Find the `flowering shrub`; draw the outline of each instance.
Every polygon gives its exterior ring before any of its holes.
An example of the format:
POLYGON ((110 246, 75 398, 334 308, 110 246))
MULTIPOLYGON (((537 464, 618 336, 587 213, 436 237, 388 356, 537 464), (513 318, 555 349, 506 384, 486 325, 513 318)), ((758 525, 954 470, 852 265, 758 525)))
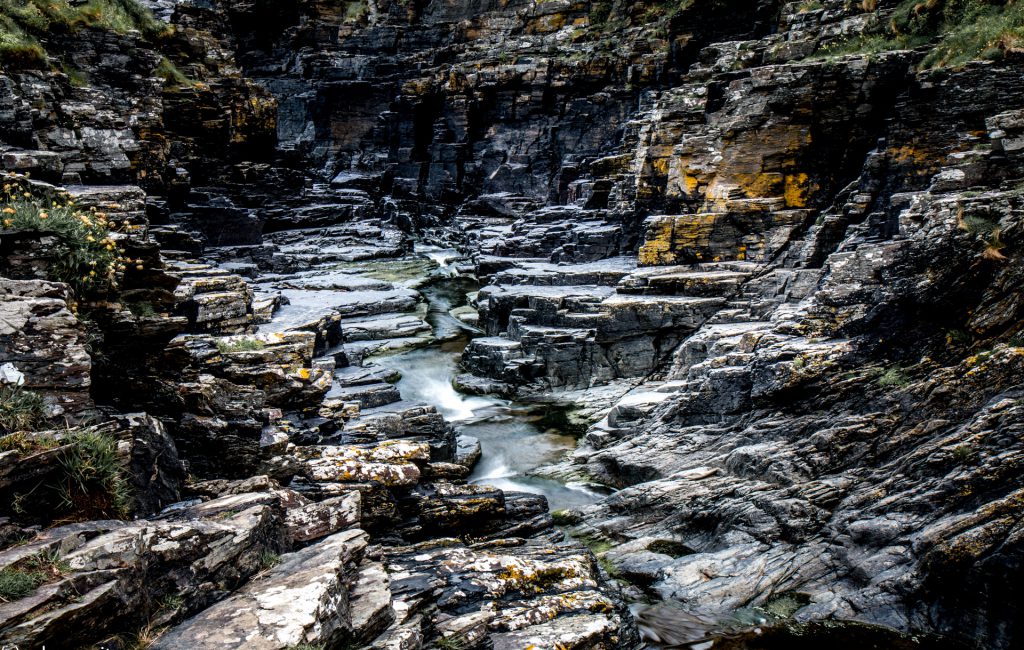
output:
POLYGON ((104 213, 92 209, 85 211, 78 208, 70 196, 65 194, 52 201, 45 203, 17 183, 4 184, 0 210, 0 230, 51 232, 61 242, 56 261, 50 268, 50 279, 69 283, 79 297, 88 294, 99 294, 117 286, 118 281, 130 260, 123 256, 124 250, 118 246, 118 236, 104 213))

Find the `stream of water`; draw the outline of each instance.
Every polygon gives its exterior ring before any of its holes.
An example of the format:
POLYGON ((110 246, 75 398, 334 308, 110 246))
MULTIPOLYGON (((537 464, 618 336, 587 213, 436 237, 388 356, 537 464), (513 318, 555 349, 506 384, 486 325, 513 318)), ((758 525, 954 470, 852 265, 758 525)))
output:
POLYGON ((402 377, 397 385, 404 399, 433 405, 457 430, 460 436, 470 436, 480 440, 483 456, 468 480, 508 490, 544 494, 552 510, 588 504, 602 496, 582 485, 566 484, 530 475, 531 470, 554 462, 576 446, 576 438, 542 425, 544 410, 493 397, 463 395, 453 388, 452 381, 458 373, 457 359, 467 343, 477 331, 448 314, 453 307, 465 304, 467 292, 476 288, 468 279, 455 277, 447 265, 457 254, 453 251, 427 249, 424 253, 440 265, 439 278, 421 289, 430 304, 428 319, 439 342, 425 348, 373 359, 374 363, 399 371, 402 377))

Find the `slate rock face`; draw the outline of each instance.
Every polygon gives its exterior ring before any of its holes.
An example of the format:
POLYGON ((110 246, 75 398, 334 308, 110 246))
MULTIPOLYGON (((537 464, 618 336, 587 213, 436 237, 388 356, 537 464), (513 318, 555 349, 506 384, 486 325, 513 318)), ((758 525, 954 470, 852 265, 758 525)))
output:
MULTIPOLYGON (((609 571, 627 581, 627 599, 663 601, 676 623, 646 612, 646 636, 692 640, 745 634, 720 622, 754 606, 774 624, 851 620, 1001 649, 1020 646, 1021 370, 1024 90, 1018 54, 932 71, 922 64, 926 49, 862 52, 909 9, 902 1, 495 2, 367 0, 339 3, 155 2, 145 3, 175 28, 157 37, 90 26, 40 37, 49 61, 38 69, 7 65, 0 76, 0 166, 45 202, 64 184, 79 203, 134 228, 125 253, 134 259, 119 290, 89 305, 46 277, 57 256, 48 234, 0 230, 0 358, 70 431, 6 432, 0 454, 1 567, 35 586, 0 606, 0 643, 80 645, 167 627, 156 647, 632 648, 641 640, 609 571), (574 454, 537 473, 561 480, 598 482, 617 490, 595 504, 557 516, 600 557, 562 536, 544 498, 465 482, 481 452, 431 405, 410 402, 374 358, 452 338, 439 326, 449 315, 482 330, 461 353, 462 389, 573 405, 589 426, 574 454), (131 491, 133 521, 84 521, 54 527, 56 490, 41 492, 31 517, 19 506, 34 487, 65 482, 71 436, 85 432, 107 436, 131 491), (426 301, 429 284, 468 275, 481 284, 456 311, 426 301), (455 263, 416 253, 424 242, 457 251, 455 263)), ((946 7, 925 2, 912 11, 922 21, 946 7)))
POLYGON ((72 295, 67 285, 43 280, 17 280, 2 278, 0 284, 0 362, 13 364, 14 368, 23 375, 23 388, 41 394, 47 402, 47 416, 54 418, 67 418, 73 422, 93 407, 89 392, 91 384, 91 359, 86 349, 87 335, 84 327, 70 310, 69 305, 72 295))

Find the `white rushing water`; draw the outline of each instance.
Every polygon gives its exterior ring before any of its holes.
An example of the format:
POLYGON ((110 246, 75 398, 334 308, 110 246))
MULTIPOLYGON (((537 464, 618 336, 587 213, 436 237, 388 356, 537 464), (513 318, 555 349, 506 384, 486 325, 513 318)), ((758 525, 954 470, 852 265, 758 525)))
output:
MULTIPOLYGON (((448 311, 464 299, 465 292, 456 279, 423 289, 430 302, 429 320, 437 337, 448 342, 422 349, 374 359, 374 363, 399 371, 403 378, 396 384, 404 400, 432 404, 456 428, 459 435, 477 438, 481 443, 482 457, 470 478, 470 482, 488 484, 505 490, 538 493, 547 496, 552 510, 587 504, 602 496, 582 485, 567 485, 528 474, 535 468, 553 463, 575 448, 576 439, 561 432, 539 427, 540 417, 525 406, 495 397, 463 395, 454 389, 452 381, 459 372, 456 361, 474 329, 449 316, 448 311)), ((451 263, 459 255, 453 250, 419 246, 416 250, 436 261, 440 265, 441 275, 450 277, 456 274, 451 263)))
POLYGON ((470 478, 470 482, 491 485, 505 490, 538 493, 547 496, 552 510, 587 504, 599 499, 600 495, 581 485, 564 485, 555 481, 528 475, 532 469, 555 462, 576 446, 575 438, 553 430, 542 430, 526 409, 506 400, 489 397, 463 395, 454 390, 451 382, 458 371, 454 360, 462 344, 448 344, 375 359, 377 364, 400 371, 402 378, 397 385, 404 399, 431 404, 455 426, 460 436, 472 436, 481 441, 482 457, 470 478))

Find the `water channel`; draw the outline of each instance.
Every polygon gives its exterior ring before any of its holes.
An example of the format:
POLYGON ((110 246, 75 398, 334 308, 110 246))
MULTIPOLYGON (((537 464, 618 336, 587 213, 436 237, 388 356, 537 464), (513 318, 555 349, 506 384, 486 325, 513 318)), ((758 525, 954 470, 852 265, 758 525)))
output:
POLYGON ((466 295, 477 287, 472 279, 455 276, 447 263, 457 254, 453 251, 428 249, 424 252, 440 266, 431 283, 419 288, 429 302, 428 320, 438 341, 430 346, 407 352, 373 358, 374 363, 400 372, 402 378, 397 384, 403 399, 433 405, 457 430, 461 437, 469 436, 480 440, 483 455, 468 480, 508 490, 544 494, 548 499, 551 511, 586 504, 602 496, 582 485, 567 484, 529 475, 536 468, 554 462, 576 447, 576 438, 544 424, 550 405, 532 406, 494 397, 463 395, 453 388, 452 381, 459 372, 457 360, 463 349, 478 331, 450 315, 450 309, 466 304, 466 295))

